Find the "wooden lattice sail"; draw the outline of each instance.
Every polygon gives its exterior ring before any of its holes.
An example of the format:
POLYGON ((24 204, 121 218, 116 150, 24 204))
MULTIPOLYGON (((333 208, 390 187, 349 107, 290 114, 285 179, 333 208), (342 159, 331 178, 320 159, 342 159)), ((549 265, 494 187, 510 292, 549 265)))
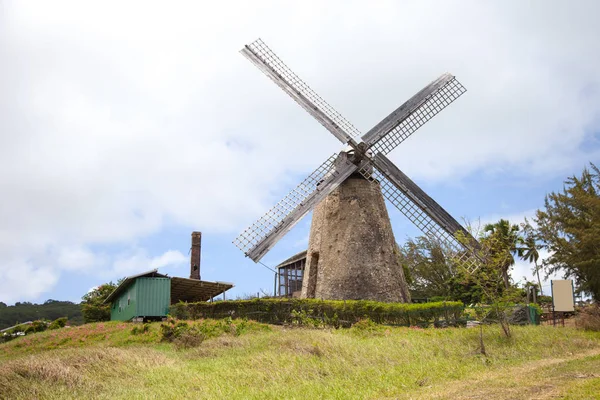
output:
POLYGON ((443 74, 403 104, 363 135, 345 118, 326 102, 292 71, 259 39, 243 48, 241 52, 340 141, 344 144, 344 151, 331 156, 284 198, 234 240, 234 244, 256 263, 303 217, 315 207, 302 296, 333 299, 365 298, 389 301, 408 301, 409 297, 402 271, 390 255, 396 247, 383 198, 387 199, 428 236, 441 242, 458 253, 471 268, 476 268, 479 262, 475 251, 480 245, 457 221, 394 165, 386 156, 420 127, 464 93, 466 89, 451 74, 443 74), (363 260, 353 264, 351 260, 363 260))

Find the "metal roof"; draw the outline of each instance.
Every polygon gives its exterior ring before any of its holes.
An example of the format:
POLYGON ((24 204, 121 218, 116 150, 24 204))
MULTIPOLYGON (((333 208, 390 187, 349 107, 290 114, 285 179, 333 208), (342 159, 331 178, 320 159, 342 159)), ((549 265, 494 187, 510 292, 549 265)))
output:
POLYGON ((111 302, 115 298, 131 284, 136 278, 145 277, 169 277, 166 275, 158 273, 158 269, 154 269, 149 271, 135 275, 130 276, 125 278, 113 292, 104 300, 104 304, 111 302))
POLYGON ((124 279, 118 287, 105 299, 104 304, 109 303, 116 298, 137 278, 148 277, 162 277, 171 279, 171 304, 181 301, 194 302, 206 301, 234 287, 233 283, 225 282, 214 282, 192 279, 176 277, 169 277, 166 275, 158 273, 158 269, 154 269, 140 274, 130 276, 124 279))
POLYGON ((307 257, 307 250, 304 250, 287 259, 279 264, 274 268, 278 269, 279 268, 293 263, 307 257))
POLYGON ((4 332, 21 325, 29 325, 33 323, 33 321, 28 321, 21 323, 5 328, 0 330, 0 333, 4 332))
POLYGON ((176 277, 171 277, 171 303, 173 304, 180 301, 189 302, 193 302, 206 301, 234 287, 233 283, 225 282, 214 282, 192 279, 176 277))

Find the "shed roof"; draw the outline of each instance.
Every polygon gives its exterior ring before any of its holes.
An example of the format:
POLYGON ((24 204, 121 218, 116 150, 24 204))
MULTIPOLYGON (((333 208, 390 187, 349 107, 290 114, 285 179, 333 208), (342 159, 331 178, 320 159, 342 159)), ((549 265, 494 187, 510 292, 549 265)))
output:
POLYGON ((298 261, 304 258, 306 258, 307 254, 307 250, 304 250, 287 259, 276 266, 275 268, 279 268, 293 263, 298 261))
POLYGON ((136 278, 147 277, 169 277, 166 275, 158 273, 158 269, 155 269, 142 273, 130 276, 125 278, 113 292, 105 299, 104 303, 110 303, 113 299, 117 298, 119 294, 123 292, 136 278))
POLYGON ((175 303, 180 301, 191 302, 206 301, 232 288, 234 285, 228 282, 214 282, 192 279, 176 277, 171 277, 171 303, 175 303))
POLYGON ((104 303, 109 303, 120 295, 128 286, 132 284, 135 279, 146 277, 162 277, 171 279, 171 303, 175 303, 181 301, 206 301, 234 287, 233 283, 225 282, 214 282, 192 279, 176 277, 169 277, 166 275, 158 273, 157 268, 140 274, 130 276, 124 279, 116 289, 105 299, 104 303))

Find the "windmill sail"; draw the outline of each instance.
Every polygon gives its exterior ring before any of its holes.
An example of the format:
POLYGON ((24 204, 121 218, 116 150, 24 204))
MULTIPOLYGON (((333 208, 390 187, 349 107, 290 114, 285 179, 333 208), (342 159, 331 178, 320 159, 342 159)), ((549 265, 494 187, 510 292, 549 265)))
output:
POLYGON ((363 141, 368 144, 372 153, 388 154, 396 147, 429 120, 464 93, 466 89, 450 74, 444 74, 419 92, 391 113, 362 137, 363 141))
POLYGON ((360 171, 364 177, 380 185, 383 195, 416 226, 427 236, 447 245, 449 249, 458 254, 460 259, 466 262, 469 269, 475 269, 480 262, 474 254, 474 250, 479 249, 479 242, 467 231, 446 211, 394 165, 391 161, 381 154, 377 154, 372 161, 375 167, 371 171, 363 167, 360 171))
POLYGON ((335 189, 349 176, 359 168, 347 160, 344 152, 340 155, 335 154, 330 157, 294 189, 258 220, 243 232, 234 240, 234 244, 255 262, 259 261, 276 243, 285 234, 320 201, 335 189))
POLYGON ((337 138, 345 144, 351 141, 353 137, 359 136, 360 132, 346 119, 315 92, 278 58, 262 40, 259 39, 254 42, 244 47, 240 52, 245 56, 319 122, 337 138))
POLYGON ((464 93, 466 89, 451 74, 444 74, 423 89, 381 121, 362 137, 362 144, 354 140, 361 134, 352 124, 326 102, 280 60, 259 38, 258 40, 242 48, 241 53, 253 63, 339 140, 353 148, 333 155, 269 211, 235 239, 234 244, 256 262, 309 211, 357 170, 366 178, 380 186, 385 197, 428 236, 443 242, 452 249, 473 268, 477 267, 479 261, 475 250, 479 249, 479 244, 458 222, 395 166, 385 156, 429 120, 464 93))

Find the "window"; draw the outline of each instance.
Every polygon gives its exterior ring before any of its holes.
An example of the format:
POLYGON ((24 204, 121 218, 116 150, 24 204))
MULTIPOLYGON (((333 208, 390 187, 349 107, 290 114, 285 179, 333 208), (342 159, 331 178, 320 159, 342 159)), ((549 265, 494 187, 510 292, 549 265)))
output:
POLYGON ((291 297, 296 292, 300 292, 302 289, 302 283, 306 259, 303 258, 297 261, 279 268, 279 295, 291 297))

